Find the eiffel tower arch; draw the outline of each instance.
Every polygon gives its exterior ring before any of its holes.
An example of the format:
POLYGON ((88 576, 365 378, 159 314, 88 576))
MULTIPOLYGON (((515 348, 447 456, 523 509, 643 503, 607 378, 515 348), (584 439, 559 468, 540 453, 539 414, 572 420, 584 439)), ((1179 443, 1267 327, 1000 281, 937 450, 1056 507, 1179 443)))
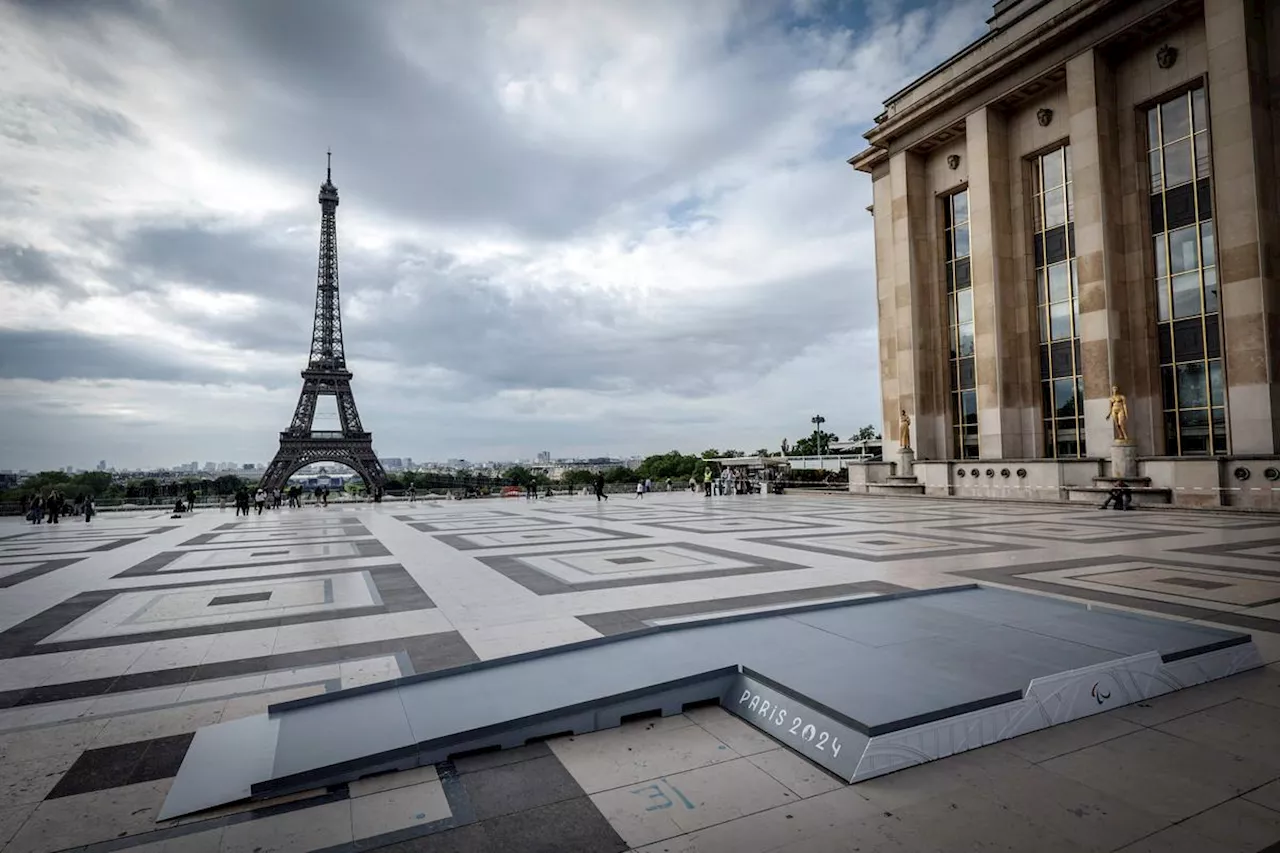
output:
POLYGON ((372 434, 363 428, 351 388, 353 375, 346 365, 341 325, 336 230, 336 208, 339 202, 337 188, 332 184, 330 164, 318 198, 322 211, 316 299, 311 348, 308 365, 302 372, 302 389, 290 426, 280 433, 280 447, 261 480, 261 488, 268 489, 283 488, 291 475, 301 468, 316 462, 331 462, 348 466, 357 472, 369 488, 384 485, 386 474, 372 447, 372 434), (337 430, 314 430, 314 423, 318 398, 323 395, 336 397, 339 425, 337 430))

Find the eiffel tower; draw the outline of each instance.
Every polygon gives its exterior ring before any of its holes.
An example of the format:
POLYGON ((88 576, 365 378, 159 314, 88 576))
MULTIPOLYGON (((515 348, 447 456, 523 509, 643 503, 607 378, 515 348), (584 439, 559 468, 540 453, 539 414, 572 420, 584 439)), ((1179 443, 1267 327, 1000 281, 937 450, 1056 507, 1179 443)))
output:
POLYGON ((320 189, 318 200, 322 210, 316 301, 309 364, 301 373, 303 385, 291 425, 280 434, 280 446, 261 481, 261 487, 270 490, 284 487, 292 474, 304 466, 321 461, 343 464, 355 470, 369 489, 386 483, 386 473, 373 451, 371 434, 362 427, 350 384, 353 375, 346 367, 340 317, 336 225, 336 211, 339 201, 337 189, 331 181, 331 152, 325 182, 320 189), (312 427, 319 395, 336 396, 340 430, 318 431, 312 427))

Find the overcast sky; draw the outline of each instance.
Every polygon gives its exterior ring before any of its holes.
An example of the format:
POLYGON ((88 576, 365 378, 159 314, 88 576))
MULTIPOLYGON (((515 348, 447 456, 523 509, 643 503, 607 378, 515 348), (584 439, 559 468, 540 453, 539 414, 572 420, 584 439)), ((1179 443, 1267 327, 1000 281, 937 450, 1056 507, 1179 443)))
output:
POLYGON ((749 451, 806 433, 815 412, 840 436, 880 417, 869 179, 845 165, 886 96, 981 33, 991 0, 819 2, 812 0, 430 0, 174 0, 0 0, 0 468, 169 465, 184 461, 269 461, 295 406, 311 332, 325 148, 333 148, 345 345, 358 406, 380 456, 477 459, 693 451, 712 446, 749 451))

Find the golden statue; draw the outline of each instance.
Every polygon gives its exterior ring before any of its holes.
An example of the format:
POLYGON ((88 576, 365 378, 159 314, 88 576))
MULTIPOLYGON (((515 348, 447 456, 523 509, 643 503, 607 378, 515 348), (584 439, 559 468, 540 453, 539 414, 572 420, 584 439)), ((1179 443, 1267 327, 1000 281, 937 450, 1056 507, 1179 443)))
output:
POLYGON ((1107 419, 1113 421, 1116 442, 1126 442, 1130 440, 1127 432, 1127 423, 1128 415, 1126 399, 1124 395, 1120 393, 1118 386, 1114 385, 1111 388, 1110 407, 1107 419))
POLYGON ((905 409, 902 409, 900 415, 900 448, 904 450, 911 448, 910 439, 910 432, 911 420, 905 409))

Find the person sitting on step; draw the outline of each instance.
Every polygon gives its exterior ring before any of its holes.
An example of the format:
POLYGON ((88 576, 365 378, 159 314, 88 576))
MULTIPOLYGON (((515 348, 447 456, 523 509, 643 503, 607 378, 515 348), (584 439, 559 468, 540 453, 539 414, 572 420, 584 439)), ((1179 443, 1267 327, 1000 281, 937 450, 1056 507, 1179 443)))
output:
POLYGON ((1100 509, 1131 510, 1132 492, 1126 481, 1120 480, 1110 490, 1107 497, 1100 509))

